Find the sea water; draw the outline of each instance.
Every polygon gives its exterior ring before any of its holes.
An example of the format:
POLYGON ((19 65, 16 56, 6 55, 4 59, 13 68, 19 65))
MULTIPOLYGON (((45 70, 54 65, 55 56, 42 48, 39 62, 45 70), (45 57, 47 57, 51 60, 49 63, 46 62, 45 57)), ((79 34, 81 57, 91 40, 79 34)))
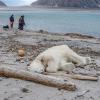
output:
POLYGON ((25 29, 28 30, 35 30, 33 31, 41 30, 41 29, 46 31, 59 33, 63 34, 64 33, 80 33, 89 35, 98 36, 100 37, 100 11, 98 10, 73 10, 57 9, 38 9, 34 8, 36 9, 26 10, 8 10, 0 11, 0 26, 7 25, 9 25, 9 16, 10 18, 11 14, 14 14, 15 19, 14 28, 18 29, 18 21, 20 16, 23 15, 25 16, 25 24, 26 22, 25 29))

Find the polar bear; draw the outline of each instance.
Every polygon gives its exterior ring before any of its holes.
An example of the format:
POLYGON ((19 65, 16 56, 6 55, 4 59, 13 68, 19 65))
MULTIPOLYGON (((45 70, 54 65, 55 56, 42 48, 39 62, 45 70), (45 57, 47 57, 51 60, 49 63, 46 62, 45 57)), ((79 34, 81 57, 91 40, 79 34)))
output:
POLYGON ((61 45, 59 46, 55 46, 50 48, 39 54, 36 58, 30 65, 28 68, 29 71, 38 72, 36 73, 41 73, 45 71, 50 72, 57 72, 59 70, 68 71, 66 70, 71 70, 76 66, 81 66, 86 65, 91 63, 91 58, 89 57, 83 57, 74 52, 71 48, 68 47, 68 45, 61 45))

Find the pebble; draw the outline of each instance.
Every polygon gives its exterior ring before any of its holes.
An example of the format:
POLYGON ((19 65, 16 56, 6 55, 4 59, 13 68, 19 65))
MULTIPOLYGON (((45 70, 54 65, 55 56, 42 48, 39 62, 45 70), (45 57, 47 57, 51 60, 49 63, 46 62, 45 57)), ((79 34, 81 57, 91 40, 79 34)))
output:
POLYGON ((29 89, 25 88, 23 88, 20 90, 24 93, 29 93, 29 89))

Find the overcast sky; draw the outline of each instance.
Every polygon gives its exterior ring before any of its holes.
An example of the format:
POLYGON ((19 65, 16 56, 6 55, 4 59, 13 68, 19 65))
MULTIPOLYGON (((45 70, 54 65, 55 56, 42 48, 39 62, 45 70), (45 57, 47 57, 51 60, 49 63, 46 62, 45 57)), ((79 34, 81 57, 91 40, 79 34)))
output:
POLYGON ((29 5, 33 2, 37 0, 0 0, 2 1, 9 6, 18 6, 25 5, 29 5))

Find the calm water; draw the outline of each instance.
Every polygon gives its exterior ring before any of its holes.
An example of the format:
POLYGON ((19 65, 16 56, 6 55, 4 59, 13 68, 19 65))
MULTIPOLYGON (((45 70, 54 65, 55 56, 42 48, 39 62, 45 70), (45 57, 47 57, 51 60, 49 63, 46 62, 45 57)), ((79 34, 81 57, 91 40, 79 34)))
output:
POLYGON ((0 11, 0 25, 5 25, 9 24, 9 16, 12 14, 16 15, 15 16, 15 23, 14 27, 17 28, 18 26, 18 20, 20 16, 20 15, 24 14, 25 16, 25 20, 26 24, 25 29, 32 30, 39 30, 41 29, 51 32, 66 33, 71 32, 87 34, 96 36, 100 36, 100 11, 74 11, 68 10, 48 9, 32 9, 34 10, 22 11, 0 11))

